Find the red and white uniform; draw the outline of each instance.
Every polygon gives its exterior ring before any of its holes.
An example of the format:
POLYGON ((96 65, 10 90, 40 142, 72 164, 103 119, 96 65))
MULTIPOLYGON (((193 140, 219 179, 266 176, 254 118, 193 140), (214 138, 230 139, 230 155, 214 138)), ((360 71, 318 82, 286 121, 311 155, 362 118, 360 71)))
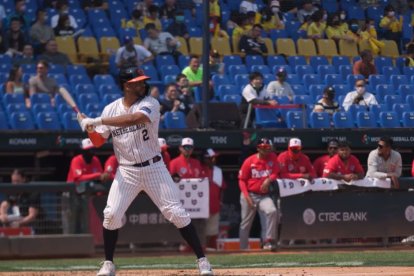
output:
POLYGON ((98 158, 94 156, 89 164, 85 162, 81 154, 76 156, 72 159, 67 177, 67 182, 73 182, 77 184, 83 181, 87 181, 99 179, 99 178, 103 171, 101 163, 98 158))
POLYGON ((271 153, 264 159, 260 159, 257 154, 253 154, 245 160, 239 172, 239 186, 244 196, 247 197, 249 192, 252 192, 258 194, 268 194, 262 192, 260 188, 264 180, 270 177, 271 180, 277 180, 279 172, 279 167, 277 159, 277 155, 275 153, 271 153))
POLYGON ((326 165, 324 170, 323 177, 327 177, 330 173, 340 174, 342 175, 351 174, 360 174, 360 173, 364 174, 364 171, 359 161, 354 155, 350 155, 347 164, 345 164, 339 156, 337 153, 336 155, 331 158, 326 165))
POLYGON ((181 153, 180 155, 172 160, 171 160, 169 168, 170 174, 173 175, 177 174, 182 178, 196 178, 205 177, 202 173, 202 167, 200 162, 196 159, 191 157, 187 159, 181 153))
POLYGON ((171 160, 171 157, 167 149, 162 149, 161 152, 163 160, 167 168, 168 169, 169 169, 171 160))
POLYGON ((313 166, 316 173, 317 177, 322 177, 323 175, 323 171, 327 163, 331 158, 329 155, 324 155, 319 157, 313 162, 313 166))
POLYGON ((119 165, 115 155, 111 155, 106 161, 104 167, 104 172, 108 173, 110 175, 110 179, 112 180, 116 177, 115 176, 118 166, 119 165))
POLYGON ((308 156, 307 156, 301 152, 297 154, 296 158, 294 159, 289 151, 284 151, 278 156, 278 160, 280 167, 280 178, 296 179, 301 178, 303 174, 309 174, 312 178, 316 178, 316 174, 308 156))
POLYGON ((226 184, 223 178, 222 171, 219 167, 215 166, 211 168, 207 166, 203 166, 203 175, 209 179, 209 196, 210 216, 216 214, 220 212, 220 207, 221 197, 222 191, 226 188, 226 184))

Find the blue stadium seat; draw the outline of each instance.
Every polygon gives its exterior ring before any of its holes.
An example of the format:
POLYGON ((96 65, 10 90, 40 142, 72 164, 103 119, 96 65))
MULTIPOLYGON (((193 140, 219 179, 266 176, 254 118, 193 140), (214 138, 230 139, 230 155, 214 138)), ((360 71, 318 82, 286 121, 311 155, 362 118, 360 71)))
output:
POLYGON ((5 93, 3 97, 3 101, 4 105, 11 104, 25 104, 24 94, 9 93, 5 93))
POLYGON ((368 77, 369 85, 370 83, 371 87, 375 87, 380 84, 388 84, 388 82, 385 77, 384 75, 371 75, 368 77))
POLYGON ((3 111, 0 111, 0 128, 1 130, 5 130, 9 129, 9 126, 6 115, 5 114, 3 111))
POLYGON ((176 112, 165 112, 164 115, 164 124, 167 129, 183 129, 187 128, 185 115, 183 112, 179 111, 174 111, 176 112))
POLYGON ((220 100, 223 100, 225 95, 241 95, 241 90, 240 92, 237 88, 237 86, 229 84, 223 84, 218 86, 217 94, 220 100))
POLYGON ((368 6, 366 10, 367 18, 373 19, 377 25, 380 21, 382 17, 382 16, 384 13, 384 7, 380 6, 368 6))
POLYGON ((31 116, 29 112, 30 111, 21 111, 19 112, 12 112, 10 115, 10 125, 12 129, 21 130, 31 130, 35 129, 35 125, 34 124, 31 116))
POLYGON ((243 87, 249 83, 249 75, 247 74, 237 74, 235 75, 234 76, 234 81, 235 85, 239 87, 243 87))
POLYGON ((12 62, 12 57, 11 59, 10 55, 2 54, 0 54, 0 64, 11 64, 12 62))
POLYGON ((95 38, 99 41, 102 37, 116 37, 116 34, 114 30, 111 26, 109 22, 108 22, 103 25, 104 26, 96 25, 92 26, 94 27, 95 38))
POLYGON ((312 129, 313 128, 330 128, 331 126, 331 121, 329 113, 325 112, 311 112, 310 114, 310 118, 309 123, 312 129))
POLYGON ((309 62, 312 67, 313 68, 315 72, 317 72, 316 69, 317 69, 319 65, 329 65, 329 63, 328 59, 324 56, 311 56, 309 62))
POLYGON ((160 69, 162 68, 162 66, 176 65, 176 63, 174 57, 171 55, 157 55, 155 58, 155 63, 157 68, 160 69))
POLYGON ((400 86, 405 84, 406 85, 410 84, 410 82, 407 76, 403 75, 391 75, 390 78, 390 82, 388 82, 396 88, 400 86))
POLYGON ((58 85, 67 84, 68 84, 68 82, 64 74, 59 74, 61 73, 55 74, 53 74, 49 73, 48 76, 54 79, 55 79, 55 80, 58 85))
POLYGON ((288 128, 304 128, 306 127, 306 123, 304 119, 304 115, 302 111, 288 111, 286 117, 286 123, 288 128))
POLYGON ((7 104, 6 107, 7 114, 11 114, 13 112, 23 112, 28 111, 28 110, 25 104, 18 103, 14 104, 13 103, 11 104, 7 104))
POLYGON ((392 109, 397 115, 399 120, 402 120, 402 113, 406 111, 410 111, 410 107, 409 104, 404 104, 400 103, 402 104, 393 104, 392 109))
POLYGON ((263 80, 265 85, 268 85, 270 82, 275 81, 275 76, 272 74, 263 74, 263 80))
POLYGON ((254 109, 255 113, 255 121, 256 127, 261 128, 282 128, 286 126, 283 123, 279 121, 280 115, 279 111, 276 109, 260 108, 256 108, 254 109))
POLYGON ((387 78, 385 79, 390 80, 390 77, 393 75, 400 75, 400 72, 398 68, 396 67, 390 66, 392 67, 386 66, 385 65, 382 69, 381 75, 382 74, 387 78))
POLYGON ((82 94, 89 93, 96 93, 95 88, 96 87, 92 84, 78 84, 74 87, 76 88, 72 91, 74 91, 76 96, 77 97, 82 94))
POLYGON ((391 67, 393 66, 393 63, 392 58, 388 57, 380 56, 378 56, 374 58, 374 63, 376 67, 379 72, 382 72, 382 68, 386 66, 391 67))
POLYGON ((67 111, 62 114, 61 123, 62 121, 63 128, 64 130, 75 131, 80 131, 81 129, 78 122, 76 113, 72 111, 67 111))
POLYGON ((87 104, 97 104, 99 103, 99 99, 97 94, 95 93, 85 93, 78 95, 78 100, 79 106, 81 110, 85 110, 87 104))
POLYGON ((340 112, 335 112, 333 115, 333 119, 334 127, 337 128, 354 128, 355 126, 353 117, 349 112, 343 111, 338 111, 340 112))
POLYGON ((309 91, 311 100, 315 103, 316 103, 318 97, 321 97, 326 86, 322 84, 313 84, 311 85, 306 87, 309 87, 309 91))
POLYGON ((408 111, 410 112, 406 111, 407 112, 403 112, 402 117, 402 123, 403 127, 405 127, 414 128, 414 112, 408 111))
POLYGON ((337 12, 339 8, 338 1, 336 0, 323 0, 325 1, 321 1, 322 5, 322 8, 326 10, 329 13, 333 13, 337 12))
POLYGON ((102 101, 104 105, 107 105, 120 98, 121 98, 121 95, 119 94, 112 93, 108 93, 104 95, 102 101))
POLYGON ((175 76, 181 73, 181 72, 180 68, 176 65, 162 65, 160 69, 159 68, 159 72, 162 80, 163 79, 164 79, 166 75, 175 75, 175 76))
POLYGON ((265 65, 263 57, 258 55, 248 55, 246 56, 245 57, 245 63, 247 67, 250 67, 254 65, 265 65))
POLYGON ((188 28, 188 32, 190 36, 191 37, 202 37, 202 32, 201 28, 200 28, 196 26, 192 26, 194 27, 190 27, 188 28))
POLYGON ((296 74, 288 74, 287 77, 286 81, 290 84, 292 85, 297 84, 302 84, 301 80, 299 78, 296 74))
POLYGON ((300 84, 292 84, 291 87, 294 92, 295 95, 309 95, 309 92, 306 87, 300 84))
MULTIPOLYGON (((347 81, 349 76, 354 76, 352 72, 352 66, 350 65, 340 65, 338 68, 338 73, 342 75, 343 79, 347 79, 347 81)), ((362 76, 362 77, 364 76, 360 75, 358 76, 362 76)), ((354 84, 355 83, 351 84, 354 85, 354 84)))
POLYGON ((319 75, 315 74, 307 74, 303 75, 303 85, 304 83, 305 87, 308 87, 313 84, 323 84, 323 82, 321 80, 319 75))
POLYGON ((395 91, 393 86, 388 84, 378 84, 380 85, 376 85, 374 93, 375 93, 376 100, 382 102, 384 98, 385 95, 395 95, 395 91))
POLYGON ((414 95, 414 85, 410 84, 403 84, 398 86, 397 93, 403 98, 401 99, 405 99, 407 95, 414 95))
POLYGON ((232 102, 237 104, 238 106, 241 103, 242 97, 241 95, 235 95, 237 94, 230 95, 226 94, 226 96, 225 94, 222 100, 224 102, 232 102))
POLYGON ((295 71, 299 78, 302 79, 305 74, 315 74, 315 72, 311 65, 298 65, 296 66, 295 67, 295 71))
POLYGON ((48 73, 51 74, 63 74, 67 73, 64 71, 66 71, 64 66, 59 64, 49 64, 49 68, 48 73))
POLYGON ((379 117, 380 115, 380 119, 379 123, 381 127, 386 128, 395 128, 400 127, 400 122, 397 114, 393 111, 389 111, 387 112, 380 112, 379 117))
POLYGON ((87 75, 70 75, 69 78, 69 83, 71 86, 71 87, 75 88, 77 84, 93 84, 87 75))
POLYGON ((9 73, 12 66, 10 65, 12 64, 6 63, 4 64, 0 64, 0 72, 3 73, 9 73))
POLYGON ((347 13, 347 17, 351 19, 364 20, 365 20, 365 14, 363 9, 356 5, 350 5, 342 8, 346 8, 347 13))
POLYGON ((114 85, 116 85, 116 83, 112 75, 108 74, 102 74, 100 75, 95 75, 93 78, 93 82, 96 88, 103 84, 114 85))
POLYGON ((403 103, 400 95, 385 95, 384 98, 384 104, 386 104, 388 110, 392 110, 392 106, 395 104, 399 104, 403 103))
POLYGON ((157 70, 153 65, 142 65, 141 68, 145 73, 145 74, 151 78, 151 81, 158 81, 160 80, 158 75, 157 70))
POLYGON ((306 60, 304 56, 289 56, 288 58, 288 62, 291 67, 294 68, 298 65, 307 65, 307 64, 306 60))
POLYGON ((52 107, 50 102, 48 103, 39 103, 33 104, 32 102, 32 106, 31 109, 34 116, 40 112, 54 112, 54 108, 52 107))
POLYGON ((230 77, 231 76, 235 76, 237 74, 248 74, 248 72, 246 66, 242 64, 243 65, 232 65, 228 66, 229 68, 230 77))
POLYGON ((356 123, 357 127, 362 128, 376 128, 377 126, 377 125, 374 114, 372 112, 366 111, 359 111, 357 114, 356 119, 356 123))
POLYGON ((221 75, 217 74, 212 76, 212 81, 214 85, 215 90, 218 91, 218 87, 221 85, 228 85, 233 83, 227 75, 221 75))
POLYGON ((30 96, 30 101, 31 105, 38 104, 42 103, 49 104, 51 103, 51 99, 49 95, 50 94, 44 93, 35 93, 30 96))
POLYGON ((359 112, 363 112, 367 111, 367 107, 363 105, 357 105, 353 104, 349 107, 348 111, 351 115, 354 121, 355 120, 357 119, 357 115, 359 112))
POLYGON ((296 41, 300 38, 306 38, 306 32, 305 32, 301 30, 299 31, 301 24, 302 23, 298 22, 292 13, 284 13, 284 18, 285 28, 288 34, 288 37, 292 38, 295 42, 296 41), (292 20, 289 19, 289 17, 292 17, 292 20))
POLYGON ((295 95, 293 98, 293 103, 296 104, 302 104, 306 105, 311 104, 313 103, 313 99, 312 101, 309 95, 295 95))
POLYGON ((101 113, 103 109, 103 108, 100 103, 88 103, 87 105, 86 103, 85 112, 87 116, 92 117, 90 114, 93 113, 101 113))
POLYGON ((61 128, 59 120, 57 115, 54 111, 50 112, 42 112, 44 111, 37 113, 36 118, 36 122, 39 129, 48 130, 60 130, 61 128))
MULTIPOLYGON (((336 70, 334 66, 332 65, 318 65, 316 70, 315 72, 320 75, 322 79, 324 79, 326 75, 331 74, 336 74, 336 70)), ((342 78, 343 80, 343 77, 342 78)))
POLYGON ((293 72, 292 67, 288 65, 274 65, 272 68, 272 73, 275 74, 280 70, 283 70, 287 72, 287 74, 292 74, 293 72))
POLYGON ((21 67, 24 74, 36 74, 36 64, 22 64, 21 67))
POLYGON ((337 84, 343 84, 343 82, 342 78, 340 74, 327 74, 324 80, 325 84, 331 86, 337 84))
POLYGON ((99 86, 98 87, 98 94, 101 100, 102 98, 103 100, 104 95, 109 94, 119 94, 121 95, 122 93, 118 85, 112 85, 104 84, 99 86))
POLYGON ((66 68, 66 72, 69 78, 70 75, 83 75, 87 76, 87 72, 84 66, 82 65, 67 65, 66 68))
POLYGON ((350 60, 349 57, 345 56, 333 56, 332 59, 332 65, 335 66, 337 71, 339 72, 339 67, 342 65, 351 66, 350 60))
POLYGON ((271 29, 269 35, 269 36, 273 42, 280 38, 288 38, 288 34, 286 30, 284 29, 271 29))
POLYGON ((268 66, 266 65, 252 65, 250 68, 250 72, 259 72, 263 74, 263 75, 268 74, 272 73, 271 72, 268 66))
MULTIPOLYGON (((270 55, 266 57, 268 66, 273 68, 273 66, 278 65, 287 65, 287 63, 285 57, 278 55, 270 55)), ((224 58, 223 61, 224 63, 224 58)))
POLYGON ((332 87, 334 88, 336 97, 339 97, 341 95, 345 96, 347 93, 351 91, 348 84, 334 84, 332 87))
MULTIPOLYGON (((178 59, 178 65, 180 68, 182 70, 189 65, 190 60, 190 56, 182 55, 180 55, 178 59)), ((228 64, 226 63, 225 63, 226 65, 228 64)))
POLYGON ((403 69, 403 74, 407 76, 407 77, 411 79, 412 77, 413 75, 414 77, 414 67, 410 67, 404 66, 403 69))
POLYGON ((223 62, 228 68, 231 65, 242 65, 243 63, 241 57, 237 55, 228 55, 223 57, 223 62))
POLYGON ((165 77, 164 75, 163 83, 166 85, 170 83, 175 83, 175 82, 177 75, 166 75, 165 77))

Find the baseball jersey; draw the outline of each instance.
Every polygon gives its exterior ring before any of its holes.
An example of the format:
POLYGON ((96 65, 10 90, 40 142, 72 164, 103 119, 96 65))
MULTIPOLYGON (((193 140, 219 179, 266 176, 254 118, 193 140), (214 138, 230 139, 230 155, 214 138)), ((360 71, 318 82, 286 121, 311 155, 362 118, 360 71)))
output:
POLYGON ((316 174, 308 156, 307 156, 301 152, 297 154, 299 155, 297 159, 292 159, 290 155, 289 151, 284 151, 278 156, 278 160, 280 167, 280 178, 296 179, 301 178, 303 174, 309 174, 312 178, 316 178, 316 174))
POLYGON ((323 171, 327 163, 330 159, 331 157, 328 155, 324 155, 319 157, 313 162, 313 166, 316 173, 317 177, 322 177, 323 173, 323 171))
POLYGON ((248 157, 243 163, 239 172, 239 186, 242 192, 246 197, 250 191, 257 194, 268 194, 262 192, 260 188, 264 180, 268 178, 275 181, 279 174, 279 168, 277 160, 277 156, 275 153, 271 153, 264 159, 259 158, 257 153, 248 157))
POLYGON ((226 188, 226 184, 223 179, 222 176, 222 170, 214 165, 214 169, 207 166, 203 166, 203 175, 209 178, 209 206, 210 216, 214 214, 216 214, 220 212, 220 208, 221 196, 222 190, 226 188), (216 183, 214 180, 220 179, 220 177, 213 177, 213 173, 216 173, 221 174, 221 183, 216 183))
POLYGON ((130 108, 126 108, 123 104, 123 97, 111 103, 104 108, 101 117, 113 117, 122 115, 131 114, 138 112, 143 114, 149 118, 150 122, 124 127, 118 127, 103 125, 97 126, 95 130, 105 138, 108 138, 111 134, 115 155, 120 165, 132 165, 144 162, 149 160, 160 154, 160 147, 158 143, 158 129, 160 117, 160 106, 158 101, 154 98, 147 96, 133 104, 130 108))
POLYGON ((354 155, 350 155, 347 163, 346 165, 337 153, 336 155, 331 158, 326 165, 324 170, 323 177, 328 177, 329 173, 334 173, 344 175, 354 173, 352 174, 357 174, 361 173, 364 174, 364 171, 359 161, 354 155))
POLYGON ((168 151, 169 150, 162 150, 161 152, 163 160, 168 170, 169 170, 169 166, 171 161, 171 157, 168 151))
POLYGON ((104 165, 104 172, 108 173, 110 176, 110 177, 112 181, 115 177, 115 176, 118 166, 118 162, 115 155, 111 155, 106 161, 104 165))
POLYGON ((72 159, 67 177, 67 182, 73 182, 77 184, 83 181, 95 180, 99 178, 103 171, 101 163, 98 158, 94 156, 89 164, 85 162, 81 154, 76 156, 72 159))
POLYGON ((172 175, 178 174, 181 178, 196 178, 203 177, 201 164, 198 159, 192 158, 186 159, 181 153, 179 156, 172 160, 171 160, 169 168, 171 176, 172 175))

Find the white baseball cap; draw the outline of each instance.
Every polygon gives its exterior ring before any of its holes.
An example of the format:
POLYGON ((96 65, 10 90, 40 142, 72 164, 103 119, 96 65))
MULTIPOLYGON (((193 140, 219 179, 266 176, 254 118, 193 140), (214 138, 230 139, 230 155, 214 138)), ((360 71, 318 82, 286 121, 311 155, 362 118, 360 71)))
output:
POLYGON ((213 149, 209 148, 210 149, 207 149, 204 155, 206 157, 210 158, 218 156, 218 152, 217 154, 213 149))
POLYGON ((85 138, 87 139, 83 139, 81 144, 81 148, 84 150, 87 150, 95 147, 92 142, 89 138, 85 138))
POLYGON ((302 147, 301 140, 298 138, 291 138, 289 141, 289 148, 292 147, 302 147))
POLYGON ((183 138, 181 144, 181 146, 187 146, 185 145, 194 146, 194 142, 192 138, 186 137, 187 138, 183 138))
POLYGON ((168 146, 166 140, 163 138, 158 138, 158 142, 160 147, 163 148, 169 147, 168 146))

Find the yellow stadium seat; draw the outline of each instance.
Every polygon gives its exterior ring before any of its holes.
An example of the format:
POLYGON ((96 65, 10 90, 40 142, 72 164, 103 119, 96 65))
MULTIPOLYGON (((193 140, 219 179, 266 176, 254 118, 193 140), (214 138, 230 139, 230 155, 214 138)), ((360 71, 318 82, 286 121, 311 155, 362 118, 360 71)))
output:
POLYGON ((183 37, 178 36, 175 38, 179 41, 181 45, 179 49, 177 50, 180 52, 184 55, 188 55, 189 53, 187 42, 187 40, 183 37))
POLYGON ((78 62, 77 53, 75 42, 73 37, 69 36, 58 36, 55 38, 58 46, 58 51, 59 51, 66 54, 68 56, 72 63, 76 63, 78 62))
POLYGON ((324 56, 328 57, 337 56, 338 54, 336 43, 331 39, 318 39, 317 42, 318 54, 324 56))
POLYGON ((231 49, 230 44, 229 38, 223 37, 212 37, 211 40, 212 49, 217 50, 220 55, 231 55, 232 53, 231 49))
POLYGON ((102 56, 106 59, 108 59, 110 55, 112 55, 116 53, 117 49, 121 48, 120 47, 120 44, 118 38, 114 37, 101 37, 100 40, 100 47, 102 56))
POLYGON ((100 55, 96 39, 93 37, 79 37, 77 43, 78 41, 78 48, 79 52, 78 53, 79 59, 81 62, 85 62, 90 58, 92 58, 98 60, 100 59, 100 55))
POLYGON ((384 56, 394 58, 396 58, 400 56, 399 52, 398 47, 395 41, 391 40, 382 40, 382 41, 385 45, 381 52, 381 55, 384 56))
POLYGON ((371 50, 370 46, 367 40, 363 39, 365 40, 360 40, 358 43, 359 52, 361 52, 365 50, 371 50))
POLYGON ((269 38, 262 38, 266 45, 268 51, 266 55, 275 55, 275 51, 273 43, 271 39, 269 38))
POLYGON ((201 56, 202 54, 202 38, 200 37, 191 37, 189 40, 190 50, 190 54, 195 55, 201 56))
POLYGON ((142 40, 140 36, 137 36, 133 37, 134 44, 140 45, 144 45, 143 44, 142 40))
POLYGON ((314 41, 311 39, 301 39, 303 38, 299 39, 298 38, 297 43, 298 55, 301 55, 307 57, 316 56, 317 54, 316 47, 314 41))
POLYGON ((292 39, 288 38, 280 38, 276 40, 276 53, 279 54, 283 54, 289 56, 293 56, 297 55, 297 53, 294 41, 292 39))
POLYGON ((239 49, 238 42, 239 44, 240 37, 232 37, 232 44, 233 54, 238 55, 242 54, 241 53, 239 49))
POLYGON ((339 54, 343 56, 354 57, 359 55, 358 51, 358 47, 356 42, 354 41, 347 41, 342 39, 340 40, 339 41, 339 54))

